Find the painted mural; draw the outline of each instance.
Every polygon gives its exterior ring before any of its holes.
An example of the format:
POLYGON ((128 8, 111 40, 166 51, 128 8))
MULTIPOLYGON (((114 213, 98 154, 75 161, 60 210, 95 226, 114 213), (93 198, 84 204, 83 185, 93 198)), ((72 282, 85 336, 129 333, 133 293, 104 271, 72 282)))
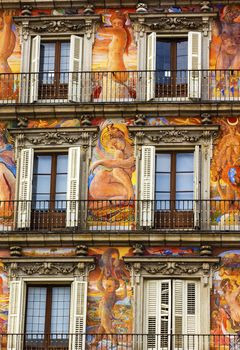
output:
POLYGON ((19 78, 14 73, 20 72, 20 62, 21 58, 19 36, 16 27, 13 22, 13 16, 18 14, 17 12, 12 10, 1 10, 0 13, 0 99, 9 99, 13 100, 18 98, 19 88, 19 78), (13 73, 12 75, 9 73, 13 73))
POLYGON ((15 199, 15 191, 16 171, 16 167, 14 159, 13 141, 6 128, 6 126, 4 123, 0 125, 0 229, 4 229, 6 230, 8 226, 11 227, 13 220, 13 216, 14 206, 12 201, 15 199))
MULTIPOLYGON (((213 291, 211 297, 211 333, 217 335, 239 334, 240 330, 240 250, 228 250, 230 251, 225 251, 219 254, 221 258, 221 265, 219 270, 214 274, 213 287, 213 291)), ((236 340, 236 338, 229 336, 222 337, 220 336, 215 338, 218 344, 218 349, 224 349, 226 345, 231 349, 238 349, 240 344, 236 340)))
POLYGON ((211 167, 211 189, 212 209, 212 215, 213 223, 220 225, 222 224, 235 225, 239 224, 240 220, 239 211, 240 187, 240 180, 239 176, 240 172, 240 129, 239 118, 231 117, 224 119, 217 119, 217 123, 221 125, 220 134, 215 144, 214 149, 211 167))
POLYGON ((212 69, 209 79, 211 80, 210 89, 210 96, 217 99, 227 97, 239 97, 240 82, 239 75, 237 71, 240 67, 240 51, 239 47, 240 41, 240 5, 236 5, 232 6, 228 5, 221 8, 219 19, 213 22, 212 33, 212 39, 210 51, 210 69, 212 69), (227 73, 223 71, 214 71, 217 70, 227 70, 230 69, 227 73))
POLYGON ((99 223, 100 220, 103 226, 107 226, 117 222, 119 229, 129 226, 134 219, 134 203, 136 178, 133 142, 129 136, 127 126, 120 122, 112 122, 109 120, 100 124, 100 132, 96 147, 94 148, 90 168, 90 172, 88 182, 89 194, 88 199, 90 200, 89 209, 89 219, 91 223, 95 221, 99 223))
MULTIPOLYGON (((9 258, 9 254, 8 250, 2 250, 1 248, 0 253, 0 334, 8 333, 7 332, 7 328, 8 312, 9 298, 8 277, 6 271, 4 270, 4 266, 1 260, 3 258, 9 258)), ((6 348, 6 338, 2 337, 0 341, 0 344, 1 348, 6 348)))
POLYGON ((96 11, 101 14, 102 22, 97 31, 95 42, 93 48, 93 61, 92 70, 98 72, 94 76, 93 98, 107 101, 114 99, 119 101, 125 98, 136 98, 136 76, 132 71, 137 69, 137 53, 136 46, 133 39, 133 33, 127 11, 116 11, 112 10, 105 11, 96 11), (103 73, 100 71, 106 71, 103 73))
MULTIPOLYGON (((129 272, 124 265, 122 257, 128 253, 128 248, 121 248, 108 247, 104 248, 92 248, 89 253, 97 257, 97 268, 89 274, 88 301, 87 330, 89 334, 87 338, 87 349, 114 349, 117 341, 117 337, 100 335, 99 334, 132 334, 132 293, 129 278, 130 280, 129 272)), ((121 349, 126 349, 131 348, 131 337, 124 336, 121 340, 122 344, 121 349)))

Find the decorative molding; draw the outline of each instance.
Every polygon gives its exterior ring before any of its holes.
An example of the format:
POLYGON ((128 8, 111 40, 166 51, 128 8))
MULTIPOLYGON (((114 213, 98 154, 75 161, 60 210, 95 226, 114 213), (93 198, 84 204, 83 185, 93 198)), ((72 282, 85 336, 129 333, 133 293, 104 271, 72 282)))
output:
POLYGON ((27 40, 30 35, 43 34, 63 34, 67 33, 82 34, 86 34, 87 38, 91 38, 95 24, 100 21, 100 15, 79 15, 57 16, 36 16, 30 17, 27 15, 23 16, 18 16, 14 17, 14 21, 17 25, 21 27, 23 40, 27 40))
POLYGON ((135 256, 133 257, 123 257, 124 261, 132 271, 132 275, 136 283, 139 283, 141 275, 142 276, 146 277, 146 272, 149 277, 154 275, 159 277, 168 276, 179 276, 183 277, 191 276, 195 277, 202 278, 205 286, 209 283, 209 278, 214 270, 219 266, 220 258, 210 257, 173 257, 175 258, 163 257, 135 256))
POLYGON ((77 259, 64 259, 60 260, 52 259, 46 259, 39 258, 37 262, 36 259, 8 259, 4 260, 4 264, 10 278, 14 278, 34 276, 75 276, 85 276, 91 271, 95 268, 94 259, 93 257, 80 257, 77 259))
POLYGON ((48 149, 53 146, 69 147, 73 145, 79 145, 87 147, 92 143, 96 142, 98 135, 98 127, 80 127, 78 128, 73 128, 43 129, 9 129, 10 134, 14 136, 15 142, 15 147, 17 152, 23 148, 29 147, 38 148, 43 148, 48 149))
POLYGON ((203 32, 204 36, 207 36, 210 29, 210 19, 218 16, 218 12, 207 12, 206 10, 207 6, 203 6, 204 11, 197 13, 192 12, 190 13, 186 12, 176 13, 137 13, 129 14, 133 24, 134 30, 139 33, 142 37, 144 32, 150 32, 155 31, 161 33, 187 33, 192 30, 201 31, 203 32))
POLYGON ((218 135, 219 126, 215 125, 198 125, 194 126, 161 126, 157 127, 141 126, 129 126, 129 131, 132 138, 135 138, 137 145, 147 144, 160 146, 168 144, 175 145, 190 145, 201 144, 206 145, 211 144, 213 139, 215 139, 218 135))

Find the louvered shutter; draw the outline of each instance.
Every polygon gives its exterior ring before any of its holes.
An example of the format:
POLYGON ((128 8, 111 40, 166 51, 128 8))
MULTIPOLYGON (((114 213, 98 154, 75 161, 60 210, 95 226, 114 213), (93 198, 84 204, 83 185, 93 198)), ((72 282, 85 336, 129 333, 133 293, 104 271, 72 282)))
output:
POLYGON ((200 155, 200 146, 196 145, 195 147, 194 156, 194 201, 193 205, 194 213, 194 227, 197 228, 200 226, 201 203, 200 198, 201 200, 201 195, 200 177, 201 179, 200 172, 200 168, 201 170, 200 163, 201 158, 200 155))
POLYGON ((71 350, 85 350, 85 344, 86 322, 86 317, 87 295, 87 282, 83 281, 74 281, 72 285, 72 306, 71 310, 72 314, 72 323, 70 326, 71 332, 73 335, 71 341, 71 350))
POLYGON ((193 336, 198 333, 199 325, 199 300, 198 283, 194 281, 182 280, 173 280, 173 294, 174 298, 173 309, 173 334, 175 334, 173 341, 174 341, 174 349, 182 349, 188 347, 189 350, 193 350, 198 348, 198 343, 196 337, 193 336))
POLYGON ((200 32, 189 32, 188 35, 188 67, 189 73, 188 90, 188 94, 190 98, 194 98, 199 99, 201 96, 201 68, 202 43, 202 36, 200 32))
POLYGON ((155 84, 156 64, 156 34, 157 33, 153 32, 148 36, 147 47, 147 100, 150 100, 155 98, 155 84))
POLYGON ((79 193, 80 175, 81 147, 70 147, 68 154, 68 167, 67 190, 67 204, 66 227, 74 227, 78 225, 79 209, 79 193))
POLYGON ((22 331, 21 327, 22 325, 21 319, 22 313, 22 305, 23 285, 23 281, 21 280, 19 281, 11 281, 9 284, 10 288, 9 301, 8 324, 8 334, 7 349, 10 350, 20 350, 22 347, 22 343, 23 339, 21 335, 22 331))
POLYGON ((169 337, 170 332, 171 296, 171 287, 170 280, 151 280, 146 283, 145 305, 146 307, 146 322, 145 331, 148 335, 147 340, 147 349, 162 349, 166 350, 170 348, 170 344, 169 337))
POLYGON ((140 192, 141 190, 140 200, 141 198, 140 205, 140 226, 152 226, 154 223, 154 198, 155 192, 154 194, 155 188, 155 146, 142 146, 142 155, 141 178, 141 187, 140 192))
POLYGON ((40 55, 40 47, 41 37, 38 35, 32 39, 31 59, 30 88, 30 103, 34 102, 38 100, 38 93, 39 79, 39 75, 40 55))
POLYGON ((19 192, 17 210, 17 228, 25 228, 30 227, 31 215, 31 210, 32 188, 33 162, 34 154, 34 149, 22 149, 21 152, 20 162, 19 183, 19 192))
POLYGON ((69 100, 75 102, 80 102, 82 99, 81 93, 82 93, 81 88, 83 83, 82 74, 82 59, 83 53, 82 55, 83 45, 83 38, 75 35, 71 35, 70 48, 69 76, 68 95, 69 100))

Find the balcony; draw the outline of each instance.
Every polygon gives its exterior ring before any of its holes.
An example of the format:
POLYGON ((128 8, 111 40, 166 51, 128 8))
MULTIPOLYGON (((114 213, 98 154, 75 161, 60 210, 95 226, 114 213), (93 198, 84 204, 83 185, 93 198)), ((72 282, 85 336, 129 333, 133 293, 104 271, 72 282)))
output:
POLYGON ((1 334, 0 339, 1 349, 16 350, 54 350, 52 349, 65 350, 71 349, 78 350, 90 349, 109 350, 121 350, 125 349, 132 350, 215 350, 225 348, 223 350, 238 349, 240 341, 239 335, 235 334, 216 335, 214 334, 159 334, 62 334, 56 333, 58 334, 1 334))
POLYGON ((176 71, 139 71, 117 72, 101 71, 103 72, 53 72, 0 74, 0 104, 8 105, 37 104, 63 104, 90 103, 94 104, 109 103, 128 103, 153 101, 157 103, 164 103, 173 102, 177 103, 186 102, 192 103, 197 101, 206 102, 240 102, 240 70, 180 70, 176 71))
POLYGON ((111 200, 81 200, 79 201, 5 201, 0 202, 0 232, 50 233, 63 232, 93 232, 98 233, 110 231, 122 232, 131 231, 138 233, 159 232, 183 232, 187 233, 196 232, 210 232, 214 233, 225 232, 238 232, 240 229, 240 200, 158 200, 154 201, 144 200, 117 201, 111 200))

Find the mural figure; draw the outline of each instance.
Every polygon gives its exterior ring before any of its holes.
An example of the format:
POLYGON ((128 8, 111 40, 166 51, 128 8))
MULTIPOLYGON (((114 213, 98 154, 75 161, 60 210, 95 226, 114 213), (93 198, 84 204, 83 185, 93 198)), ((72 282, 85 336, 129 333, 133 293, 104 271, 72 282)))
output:
POLYGON ((6 138, 3 134, 0 134, 0 218, 10 218, 12 215, 13 205, 12 201, 14 200, 15 189, 16 167, 14 160, 14 156, 13 145, 9 144, 6 138))
POLYGON ((239 76, 238 72, 234 72, 234 70, 238 70, 240 66, 240 6, 234 6, 228 5, 223 8, 220 16, 220 20, 218 20, 213 23, 213 34, 212 38, 210 60, 212 69, 223 70, 233 69, 230 75, 227 71, 212 71, 212 80, 210 85, 212 90, 212 98, 220 98, 225 96, 229 96, 233 97, 238 96, 239 92, 240 84, 239 76))
MULTIPOLYGON (((111 349, 116 345, 117 339, 113 334, 129 333, 132 331, 128 328, 131 324, 130 314, 131 310, 129 302, 127 286, 129 281, 129 274, 125 268, 124 263, 120 258, 120 254, 119 249, 110 247, 106 249, 100 256, 95 280, 90 275, 90 277, 94 292, 96 289, 98 297, 96 307, 94 305, 95 298, 91 297, 91 293, 89 293, 89 301, 92 301, 89 307, 91 317, 94 318, 93 313, 95 309, 98 316, 95 326, 88 326, 88 331, 90 334, 87 341, 88 349, 111 349)), ((124 335, 121 339, 123 348, 127 348, 130 346, 131 338, 124 335)), ((97 294, 95 291, 93 295, 97 294)))
POLYGON ((109 21, 111 25, 106 25, 105 16, 102 16, 102 21, 104 25, 100 26, 98 30, 98 35, 112 38, 108 45, 107 64, 107 69, 108 73, 100 74, 96 75, 97 79, 100 78, 98 84, 96 85, 93 93, 94 97, 98 97, 105 101, 115 99, 123 99, 129 97, 136 98, 135 83, 133 82, 134 78, 132 74, 128 72, 125 61, 125 57, 129 55, 129 49, 132 42, 132 37, 128 24, 127 26, 128 17, 125 13, 117 11, 110 16, 109 21))
POLYGON ((216 207, 214 208, 216 211, 220 211, 219 215, 225 215, 225 219, 219 216, 219 222, 223 219, 228 220, 229 224, 232 220, 235 225, 238 221, 239 212, 240 186, 240 134, 237 126, 228 125, 226 122, 222 126, 223 133, 221 139, 215 146, 211 169, 212 179, 212 188, 215 188, 216 192, 220 196, 221 202, 215 203, 216 207))
POLYGON ((8 63, 8 59, 12 54, 14 50, 16 42, 16 37, 14 32, 12 28, 12 15, 13 17, 12 11, 4 11, 0 19, 0 72, 1 76, 0 83, 0 98, 7 98, 12 96, 13 94, 14 81, 13 77, 3 73, 13 73, 8 63))
POLYGON ((218 349, 222 350, 227 344, 230 349, 239 349, 239 340, 235 337, 231 337, 231 334, 240 334, 240 280, 239 276, 240 262, 240 250, 232 250, 230 251, 224 251, 218 255, 221 257, 221 266, 219 270, 215 272, 213 282, 213 290, 211 298, 211 334, 217 335, 215 338, 215 346, 219 345, 218 349))
POLYGON ((129 138, 126 126, 122 124, 112 124, 105 127, 102 131, 100 138, 101 144, 108 154, 112 155, 111 159, 103 158, 92 163, 90 170, 92 175, 89 191, 92 199, 99 200, 130 200, 134 199, 134 192, 131 178, 135 168, 135 160, 133 154, 132 142, 129 138), (98 169, 95 175, 94 173, 95 169, 98 169))

